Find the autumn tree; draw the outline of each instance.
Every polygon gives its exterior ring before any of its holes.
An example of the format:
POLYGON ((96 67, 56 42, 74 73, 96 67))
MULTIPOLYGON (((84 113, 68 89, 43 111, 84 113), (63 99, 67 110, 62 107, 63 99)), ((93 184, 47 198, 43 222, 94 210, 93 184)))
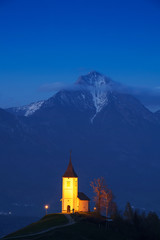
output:
POLYGON ((90 183, 91 187, 92 187, 95 194, 94 199, 96 205, 96 209, 99 214, 100 214, 101 210, 105 208, 106 210, 106 217, 107 217, 109 212, 111 213, 112 208, 114 204, 113 203, 113 196, 112 192, 107 186, 103 177, 101 177, 97 179, 93 179, 95 180, 90 183))

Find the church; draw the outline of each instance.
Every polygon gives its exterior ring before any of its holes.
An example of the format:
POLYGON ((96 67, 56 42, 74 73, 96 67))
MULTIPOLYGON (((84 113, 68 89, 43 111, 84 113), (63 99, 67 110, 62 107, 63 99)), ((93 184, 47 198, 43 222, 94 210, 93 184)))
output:
POLYGON ((90 199, 82 192, 78 192, 78 177, 73 167, 71 159, 71 154, 70 156, 70 160, 67 169, 62 178, 62 200, 61 198, 62 204, 62 213, 82 212, 88 212, 89 210, 89 205, 90 199))

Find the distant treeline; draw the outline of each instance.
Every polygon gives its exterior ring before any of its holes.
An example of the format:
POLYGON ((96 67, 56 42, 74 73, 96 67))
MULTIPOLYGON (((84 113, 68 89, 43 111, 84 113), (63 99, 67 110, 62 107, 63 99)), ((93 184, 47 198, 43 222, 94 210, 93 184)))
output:
POLYGON ((123 214, 117 212, 113 217, 113 222, 114 223, 110 224, 111 230, 117 231, 121 235, 125 237, 125 239, 148 240, 156 240, 160 239, 160 220, 156 213, 154 212, 150 212, 146 215, 145 211, 141 213, 141 212, 137 210, 133 210, 130 204, 131 203, 127 203, 125 210, 123 214))

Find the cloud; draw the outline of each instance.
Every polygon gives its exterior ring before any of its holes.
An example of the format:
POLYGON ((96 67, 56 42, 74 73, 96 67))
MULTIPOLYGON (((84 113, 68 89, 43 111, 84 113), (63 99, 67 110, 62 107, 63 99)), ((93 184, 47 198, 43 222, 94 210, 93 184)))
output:
POLYGON ((147 107, 153 112, 160 109, 160 86, 150 88, 144 87, 140 87, 124 86, 119 89, 122 93, 126 93, 130 94, 134 96, 138 99, 147 107))
MULTIPOLYGON (((108 88, 104 87, 104 91, 112 89, 112 91, 116 91, 121 93, 130 94, 134 96, 138 99, 147 107, 152 111, 155 111, 160 109, 160 86, 155 87, 151 88, 143 87, 139 87, 123 85, 123 84, 112 81, 110 85, 108 85, 108 88)), ((53 83, 45 84, 41 86, 39 90, 42 92, 50 92, 55 93, 61 90, 68 90, 75 91, 81 89, 83 89, 83 85, 79 84, 62 82, 55 82, 53 83)), ((102 89, 100 90, 103 90, 103 86, 102 89)), ((93 87, 88 87, 91 88, 93 87)))
POLYGON ((13 206, 20 207, 33 207, 34 205, 35 204, 26 203, 22 204, 24 203, 12 203, 13 206))
POLYGON ((158 86, 154 89, 158 89, 156 90, 160 91, 160 86, 158 86))
POLYGON ((124 85, 120 83, 112 82, 113 83, 111 87, 113 92, 114 91, 119 92, 119 93, 130 94, 132 95, 141 101, 143 105, 147 107, 150 110, 154 112, 158 110, 160 110, 160 86, 150 88, 148 87, 140 87, 130 86, 124 85))
POLYGON ((66 89, 69 88, 70 84, 69 84, 62 82, 53 82, 55 83, 45 84, 40 87, 40 91, 45 92, 54 92, 58 91, 62 89, 66 89))
POLYGON ((62 90, 72 90, 72 91, 80 89, 81 87, 80 85, 73 83, 59 82, 55 82, 53 83, 45 84, 41 86, 40 86, 39 90, 42 92, 56 92, 62 90))

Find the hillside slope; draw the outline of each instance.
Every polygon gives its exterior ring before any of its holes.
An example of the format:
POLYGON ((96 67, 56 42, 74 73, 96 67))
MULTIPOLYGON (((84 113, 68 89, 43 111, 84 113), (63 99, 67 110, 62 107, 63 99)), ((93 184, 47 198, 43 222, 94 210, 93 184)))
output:
POLYGON ((139 239, 152 240, 159 240, 160 236, 160 229, 159 231, 160 222, 158 218, 155 213, 150 213, 146 216, 135 213, 134 212, 132 221, 128 219, 125 219, 118 215, 114 217, 113 221, 106 222, 105 218, 99 215, 94 212, 88 213, 76 213, 69 216, 75 220, 75 223, 69 226, 67 225, 61 225, 65 222, 65 218, 63 214, 54 214, 48 215, 43 218, 39 221, 27 227, 5 237, 4 239, 16 239, 48 240, 70 240, 74 239, 83 240, 83 239, 90 240, 100 240, 98 239, 107 240, 125 240, 130 239, 135 240, 139 239), (46 232, 41 232, 41 234, 33 235, 32 236, 26 235, 29 232, 41 231, 48 228, 50 230, 46 232), (54 229, 49 228, 52 226, 54 229))

